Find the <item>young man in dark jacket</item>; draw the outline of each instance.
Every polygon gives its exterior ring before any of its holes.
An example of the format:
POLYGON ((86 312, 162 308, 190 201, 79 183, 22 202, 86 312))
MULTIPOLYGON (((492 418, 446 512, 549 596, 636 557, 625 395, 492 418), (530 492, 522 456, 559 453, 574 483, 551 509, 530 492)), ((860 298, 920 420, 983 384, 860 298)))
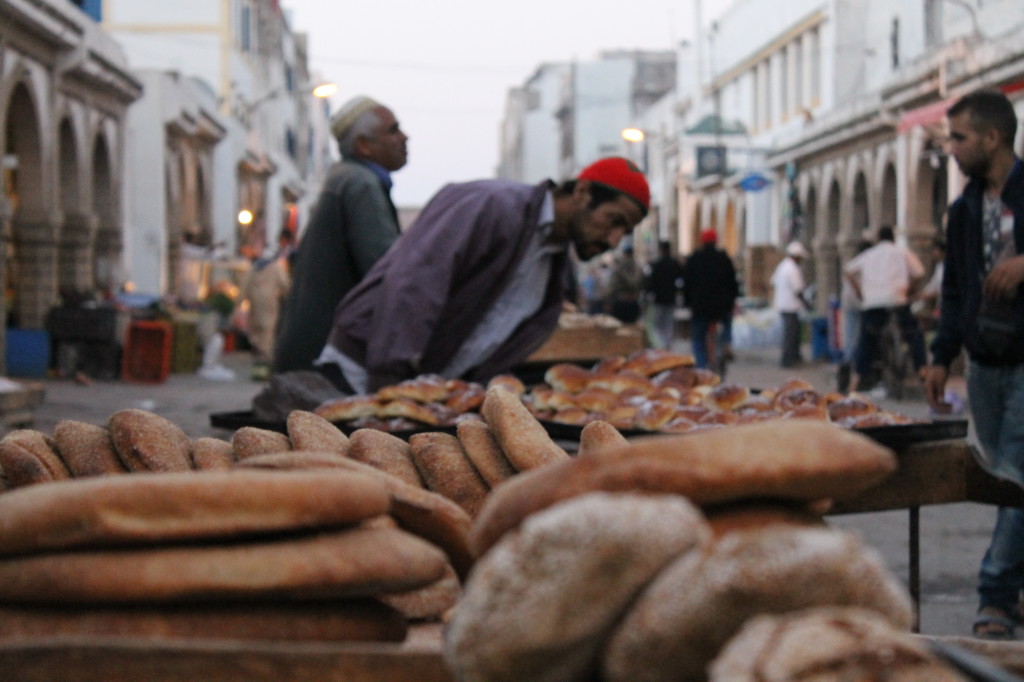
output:
MULTIPOLYGON (((1024 485, 1024 367, 1024 297, 1019 293, 1024 274, 1024 164, 1012 150, 1018 122, 1012 103, 999 91, 983 90, 964 96, 949 109, 949 152, 970 181, 949 210, 939 329, 931 347, 933 360, 926 373, 926 392, 930 405, 939 412, 950 410, 943 397, 950 364, 964 347, 968 355, 968 396, 975 428, 986 466, 996 475, 1024 485)), ((979 573, 979 611, 974 626, 975 637, 1013 639, 1015 626, 1022 620, 1018 606, 1024 582, 1024 509, 1002 507, 979 573)))

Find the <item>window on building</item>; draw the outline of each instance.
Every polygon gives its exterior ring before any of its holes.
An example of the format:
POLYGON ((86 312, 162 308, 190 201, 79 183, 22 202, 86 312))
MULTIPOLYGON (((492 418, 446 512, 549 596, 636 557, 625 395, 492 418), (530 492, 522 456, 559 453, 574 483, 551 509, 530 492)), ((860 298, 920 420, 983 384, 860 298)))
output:
POLYGON ((764 80, 764 84, 763 88, 764 92, 763 123, 765 128, 770 128, 773 121, 773 113, 772 109, 773 105, 771 63, 770 59, 763 62, 764 80))
POLYGON ((791 102, 790 94, 789 90, 790 84, 791 53, 788 46, 782 48, 779 58, 779 67, 780 81, 779 93, 780 109, 780 118, 784 121, 789 117, 791 102))
POLYGON ((94 20, 98 22, 102 21, 102 0, 71 0, 72 4, 77 7, 94 20))
POLYGON ((924 8, 924 23, 925 43, 927 47, 932 47, 941 43, 942 39, 942 4, 943 0, 926 0, 924 8))
POLYGON ((797 108, 801 108, 805 105, 804 96, 804 54, 803 37, 796 39, 792 46, 792 50, 794 55, 794 103, 797 108))

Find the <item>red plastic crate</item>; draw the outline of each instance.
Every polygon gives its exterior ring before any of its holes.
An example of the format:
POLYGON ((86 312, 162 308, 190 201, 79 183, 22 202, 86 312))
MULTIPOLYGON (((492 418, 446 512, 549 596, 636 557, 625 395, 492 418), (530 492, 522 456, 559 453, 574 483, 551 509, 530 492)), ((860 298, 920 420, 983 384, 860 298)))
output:
POLYGON ((171 323, 163 321, 134 321, 129 326, 123 355, 122 376, 123 380, 157 383, 164 382, 170 374, 173 336, 171 323))

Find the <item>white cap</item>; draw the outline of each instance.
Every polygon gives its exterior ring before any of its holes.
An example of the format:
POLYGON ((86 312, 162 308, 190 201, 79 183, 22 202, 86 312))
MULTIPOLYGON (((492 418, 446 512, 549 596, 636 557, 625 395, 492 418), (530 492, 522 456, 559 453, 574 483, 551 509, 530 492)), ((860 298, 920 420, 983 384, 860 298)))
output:
POLYGON ((331 119, 331 132, 335 138, 341 137, 356 121, 365 112, 381 106, 378 102, 369 97, 360 95, 348 100, 331 119))
POLYGON ((800 242, 794 241, 789 244, 786 249, 787 256, 788 255, 795 258, 807 258, 809 254, 800 242))

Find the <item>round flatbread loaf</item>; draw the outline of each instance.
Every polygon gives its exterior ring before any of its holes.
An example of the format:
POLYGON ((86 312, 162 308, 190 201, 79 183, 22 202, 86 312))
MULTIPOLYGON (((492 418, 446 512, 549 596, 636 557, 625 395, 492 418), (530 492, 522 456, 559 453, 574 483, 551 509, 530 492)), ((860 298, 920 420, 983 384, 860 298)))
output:
POLYGON ((884 680, 888 682, 962 682, 967 679, 934 657, 921 639, 896 629, 876 612, 857 608, 822 607, 778 615, 763 615, 751 618, 728 644, 709 668, 709 682, 762 682, 766 680, 785 680, 789 682, 843 682, 849 680, 884 680))
POLYGON ((597 655, 602 642, 633 598, 653 576, 674 558, 706 543, 710 533, 699 510, 681 497, 593 493, 553 507, 528 519, 518 531, 507 536, 476 564, 446 631, 445 658, 460 681, 533 682, 596 679, 597 655))
POLYGON ((281 470, 330 468, 362 473, 377 478, 389 492, 392 500, 391 515, 402 528, 434 543, 445 551, 459 576, 464 579, 472 565, 472 558, 468 548, 468 535, 471 519, 463 509, 446 497, 407 483, 378 469, 358 461, 327 453, 315 453, 296 451, 251 458, 239 463, 238 467, 246 467, 281 470))
POLYGON ((201 437, 192 441, 191 452, 193 463, 196 470, 204 471, 219 470, 228 470, 235 464, 234 447, 228 442, 221 439, 210 437, 201 437))
POLYGON ((405 639, 408 629, 406 620, 400 612, 374 599, 315 602, 271 602, 247 601, 243 603, 103 606, 0 605, 0 640, 49 639, 59 632, 62 637, 127 637, 153 639, 230 640, 249 640, 299 642, 377 641, 400 642, 405 639))
POLYGON ((81 547, 91 547, 240 536, 352 524, 389 512, 391 504, 390 494, 380 481, 362 474, 347 472, 272 472, 252 470, 237 470, 227 472, 144 474, 70 480, 15 490, 0 496, 0 556, 81 547))
POLYGON ((149 546, 117 550, 87 550, 10 558, 0 561, 0 600, 9 603, 62 604, 106 604, 289 599, 312 600, 368 597, 387 592, 404 592, 429 585, 443 577, 447 561, 440 549, 400 529, 356 527, 335 532, 283 535, 259 541, 216 544, 149 546))
POLYGON ((335 425, 324 418, 312 412, 301 410, 292 410, 286 420, 286 427, 292 450, 300 450, 330 452, 344 456, 348 455, 350 443, 348 436, 335 425))
POLYGON ((908 632, 913 620, 911 600, 902 584, 892 576, 876 552, 862 544, 854 535, 834 529, 778 525, 763 529, 732 532, 722 536, 705 555, 689 555, 673 562, 642 592, 608 640, 603 659, 603 679, 612 682, 656 682, 683 679, 701 680, 719 650, 749 618, 762 613, 780 613, 818 606, 857 606, 878 612, 896 627, 908 632))
POLYGON ((56 451, 56 444, 52 438, 38 431, 27 429, 19 429, 6 434, 0 442, 0 468, 3 472, 9 486, 13 488, 39 483, 69 479, 72 476, 56 451))
POLYGON ((127 472, 125 467, 118 456, 107 428, 83 422, 71 420, 61 420, 54 427, 53 439, 57 451, 73 477, 86 477, 127 472))
POLYGON ((246 426, 236 430, 231 439, 231 443, 237 460, 241 460, 251 457, 293 450, 289 437, 279 432, 250 426, 246 426))
POLYGON ((415 621, 439 620, 456 605, 461 594, 461 583, 450 564, 446 569, 445 575, 441 580, 420 589, 404 593, 379 595, 380 601, 402 613, 407 620, 415 621))
POLYGON ((128 471, 137 472, 151 471, 156 472, 188 471, 192 469, 190 449, 191 441, 182 429, 166 418, 146 410, 130 408, 113 413, 108 420, 108 427, 116 452, 128 471))
POLYGON ((888 477, 898 465, 893 452, 861 434, 826 423, 807 420, 781 420, 694 431, 684 434, 636 439, 621 447, 602 449, 590 455, 559 462, 519 475, 492 490, 471 531, 471 548, 478 557, 528 515, 562 500, 593 490, 663 492, 681 494, 700 506, 754 498, 784 499, 808 502, 824 498, 849 499, 888 477))

